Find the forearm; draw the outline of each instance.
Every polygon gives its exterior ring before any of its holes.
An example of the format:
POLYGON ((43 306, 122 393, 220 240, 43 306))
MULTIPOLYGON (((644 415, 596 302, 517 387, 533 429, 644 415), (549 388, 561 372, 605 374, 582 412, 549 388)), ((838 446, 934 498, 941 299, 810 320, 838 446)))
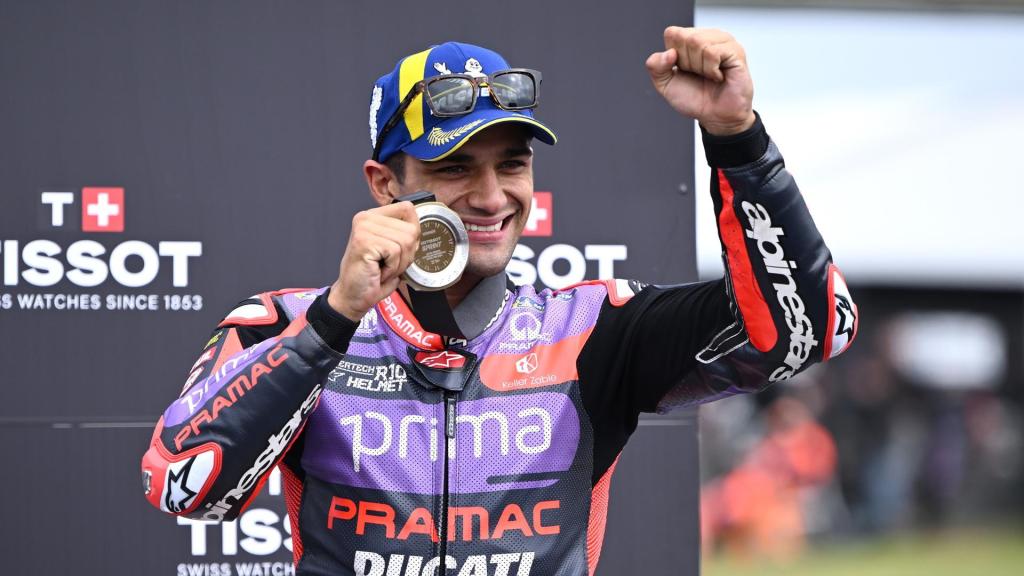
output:
POLYGON ((692 385, 708 387, 704 401, 734 393, 759 390, 769 383, 789 378, 817 361, 823 361, 842 352, 853 339, 857 310, 792 176, 786 170, 780 152, 769 139, 759 119, 747 133, 722 139, 704 133, 705 147, 713 170, 711 188, 725 263, 727 284, 736 322, 696 357, 700 363, 690 378, 692 385))
MULTIPOLYGON (((167 512, 210 520, 230 520, 240 513, 272 468, 282 457, 300 432, 319 395, 321 384, 340 359, 357 324, 329 316, 317 301, 307 312, 296 317, 280 334, 235 353, 194 383, 164 412, 153 435, 150 447, 143 459, 143 474, 151 479, 147 499, 155 506, 167 512)), ((238 342, 230 327, 225 339, 238 342)))

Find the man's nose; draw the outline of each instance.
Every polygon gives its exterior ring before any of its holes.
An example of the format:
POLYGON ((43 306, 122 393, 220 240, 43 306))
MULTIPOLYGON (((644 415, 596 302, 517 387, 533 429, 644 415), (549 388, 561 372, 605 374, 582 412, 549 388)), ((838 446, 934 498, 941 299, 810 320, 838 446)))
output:
POLYGON ((492 168, 481 170, 467 201, 471 207, 486 213, 495 213, 500 211, 506 204, 504 196, 496 170, 492 168))

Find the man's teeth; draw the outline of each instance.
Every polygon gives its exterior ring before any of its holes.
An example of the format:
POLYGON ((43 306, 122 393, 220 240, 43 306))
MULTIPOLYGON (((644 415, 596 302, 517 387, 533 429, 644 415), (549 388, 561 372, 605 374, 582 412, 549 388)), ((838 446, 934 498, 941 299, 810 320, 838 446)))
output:
POLYGON ((472 224, 467 223, 466 227, 468 231, 489 232, 495 232, 500 230, 502 222, 498 222, 488 226, 483 226, 472 224))

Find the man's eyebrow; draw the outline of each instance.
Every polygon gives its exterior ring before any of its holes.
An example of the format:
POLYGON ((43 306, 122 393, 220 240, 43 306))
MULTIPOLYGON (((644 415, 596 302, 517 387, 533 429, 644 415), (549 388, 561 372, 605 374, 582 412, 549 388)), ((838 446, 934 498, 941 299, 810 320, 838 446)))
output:
POLYGON ((457 153, 445 157, 437 161, 437 163, 457 163, 462 164, 471 163, 474 161, 474 157, 472 155, 464 153, 457 153))
MULTIPOLYGON (((456 153, 436 161, 439 164, 445 163, 462 164, 472 164, 477 159, 472 154, 464 153, 456 153)), ((533 155, 533 149, 529 146, 517 146, 508 148, 504 152, 505 157, 510 158, 533 155)))
POLYGON ((517 147, 511 148, 506 149, 505 153, 506 157, 532 156, 533 152, 532 148, 528 146, 521 147, 517 147))

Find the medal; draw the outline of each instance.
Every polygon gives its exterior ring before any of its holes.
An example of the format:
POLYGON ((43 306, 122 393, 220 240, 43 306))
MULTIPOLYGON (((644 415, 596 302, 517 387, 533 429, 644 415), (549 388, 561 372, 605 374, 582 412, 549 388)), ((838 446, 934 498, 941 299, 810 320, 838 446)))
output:
POLYGON ((419 220, 421 233, 419 247, 412 262, 403 275, 412 287, 422 291, 437 291, 442 290, 454 284, 460 279, 468 261, 469 245, 468 235, 464 224, 455 212, 442 203, 434 201, 432 195, 419 201, 413 200, 419 220))

